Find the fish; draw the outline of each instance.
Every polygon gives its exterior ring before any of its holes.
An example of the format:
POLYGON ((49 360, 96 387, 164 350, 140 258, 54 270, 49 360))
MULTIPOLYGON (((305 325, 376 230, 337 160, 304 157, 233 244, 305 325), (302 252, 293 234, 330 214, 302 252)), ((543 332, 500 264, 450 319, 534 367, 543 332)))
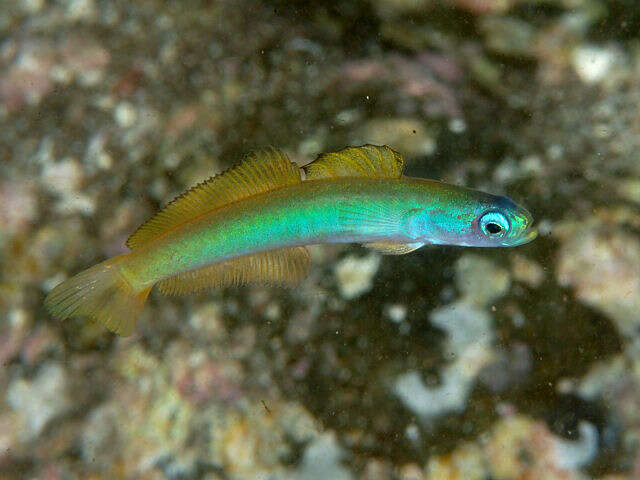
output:
POLYGON ((322 154, 301 169, 281 150, 271 148, 253 152, 237 165, 184 192, 138 228, 126 241, 129 252, 106 260, 60 283, 46 295, 44 305, 54 318, 86 317, 123 336, 131 335, 151 289, 155 284, 164 295, 183 295, 213 288, 254 284, 294 285, 304 279, 310 263, 308 245, 334 243, 359 243, 383 254, 397 255, 406 254, 426 245, 455 245, 469 247, 508 247, 522 245, 533 240, 537 234, 531 213, 508 198, 434 180, 404 176, 404 158, 390 147, 367 144, 322 154))

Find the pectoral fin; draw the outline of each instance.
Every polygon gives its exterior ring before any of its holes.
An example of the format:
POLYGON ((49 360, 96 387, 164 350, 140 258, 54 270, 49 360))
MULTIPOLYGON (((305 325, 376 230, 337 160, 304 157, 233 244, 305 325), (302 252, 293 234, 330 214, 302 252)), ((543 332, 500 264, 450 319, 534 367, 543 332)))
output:
POLYGON ((425 244, 417 242, 415 243, 406 243, 384 242, 374 242, 368 243, 362 245, 383 254, 390 255, 402 255, 411 252, 420 248, 425 244))

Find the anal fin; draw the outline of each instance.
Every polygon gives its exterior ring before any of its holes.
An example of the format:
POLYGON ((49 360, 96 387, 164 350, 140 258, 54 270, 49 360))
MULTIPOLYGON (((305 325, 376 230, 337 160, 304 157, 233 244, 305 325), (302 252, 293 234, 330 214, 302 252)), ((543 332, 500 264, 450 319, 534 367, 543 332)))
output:
POLYGON ((179 295, 197 292, 208 289, 235 285, 235 286, 259 283, 270 284, 296 284, 305 277, 308 269, 310 258, 308 251, 305 247, 292 247, 243 256, 213 264, 199 269, 188 271, 158 282, 158 287, 163 294, 170 295, 179 295))
POLYGON ((392 255, 401 255, 409 253, 422 247, 424 244, 419 242, 413 243, 380 242, 370 242, 362 245, 383 254, 392 255))

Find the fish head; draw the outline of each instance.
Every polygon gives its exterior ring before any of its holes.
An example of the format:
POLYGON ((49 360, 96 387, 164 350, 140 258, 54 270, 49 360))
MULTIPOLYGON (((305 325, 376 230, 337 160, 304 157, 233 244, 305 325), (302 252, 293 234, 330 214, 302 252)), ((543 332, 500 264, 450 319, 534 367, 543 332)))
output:
POLYGON ((410 236, 423 243, 465 246, 470 247, 507 247, 525 244, 536 238, 538 230, 532 227, 533 217, 525 208, 517 204, 507 197, 492 195, 474 190, 460 189, 438 205, 415 209, 408 218, 406 225, 410 236))
POLYGON ((537 237, 537 229, 533 227, 533 217, 529 211, 505 196, 487 195, 479 204, 474 218, 467 233, 477 246, 490 247, 506 247, 522 245, 531 241, 537 237))

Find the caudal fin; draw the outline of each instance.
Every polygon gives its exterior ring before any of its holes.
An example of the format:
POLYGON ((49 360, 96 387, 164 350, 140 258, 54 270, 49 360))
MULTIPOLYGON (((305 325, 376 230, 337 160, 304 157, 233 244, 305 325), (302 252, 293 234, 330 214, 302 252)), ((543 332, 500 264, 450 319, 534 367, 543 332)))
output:
POLYGON ((45 300, 45 307, 54 317, 61 320, 73 317, 87 317, 96 322, 100 323, 113 332, 125 336, 130 335, 148 295, 151 287, 146 287, 141 290, 135 290, 122 274, 119 265, 125 256, 123 255, 105 261, 82 272, 56 286, 47 296, 45 300))

